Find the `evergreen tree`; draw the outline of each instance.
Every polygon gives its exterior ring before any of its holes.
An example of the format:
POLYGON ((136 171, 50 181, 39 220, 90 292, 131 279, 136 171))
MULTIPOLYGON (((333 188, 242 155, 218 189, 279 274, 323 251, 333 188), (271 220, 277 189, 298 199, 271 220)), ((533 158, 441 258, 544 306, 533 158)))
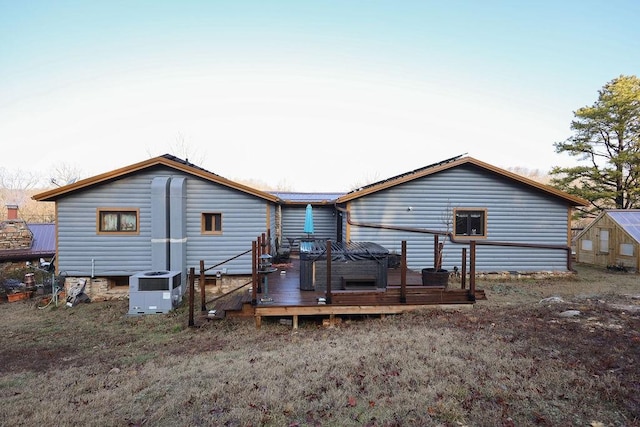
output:
POLYGON ((640 208, 640 80, 637 76, 621 76, 607 83, 600 91, 597 101, 591 106, 583 107, 574 112, 574 119, 571 123, 572 136, 566 140, 554 144, 556 152, 569 154, 578 158, 583 164, 572 167, 554 167, 551 171, 553 185, 562 190, 589 200, 592 206, 582 214, 596 214, 600 210, 610 208, 625 209, 640 208))

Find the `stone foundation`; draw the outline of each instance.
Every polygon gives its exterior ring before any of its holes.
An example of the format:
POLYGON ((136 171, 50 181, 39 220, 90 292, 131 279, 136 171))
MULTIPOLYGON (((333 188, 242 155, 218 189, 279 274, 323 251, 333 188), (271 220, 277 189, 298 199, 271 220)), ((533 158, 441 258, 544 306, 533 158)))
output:
MULTIPOLYGON (((117 299, 118 300, 129 297, 129 286, 115 286, 115 282, 105 278, 73 277, 67 277, 64 284, 65 290, 68 296, 70 289, 77 285, 80 279, 86 280, 85 291, 86 295, 93 301, 105 301, 117 299)), ((244 285, 251 281, 251 276, 223 276, 219 279, 207 276, 206 285, 207 293, 216 294, 224 294, 244 285)), ((197 293, 199 291, 199 281, 197 277, 194 285, 197 293)), ((187 295, 189 283, 187 278, 185 296, 187 295)))

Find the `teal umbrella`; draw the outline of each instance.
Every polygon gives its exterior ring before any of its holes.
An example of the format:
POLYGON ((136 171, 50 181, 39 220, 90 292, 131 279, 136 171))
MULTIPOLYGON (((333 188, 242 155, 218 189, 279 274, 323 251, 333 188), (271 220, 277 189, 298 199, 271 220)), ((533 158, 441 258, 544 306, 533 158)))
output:
POLYGON ((307 204, 306 209, 305 215, 304 232, 307 233, 308 237, 312 234, 314 233, 313 215, 312 206, 309 204, 307 204))

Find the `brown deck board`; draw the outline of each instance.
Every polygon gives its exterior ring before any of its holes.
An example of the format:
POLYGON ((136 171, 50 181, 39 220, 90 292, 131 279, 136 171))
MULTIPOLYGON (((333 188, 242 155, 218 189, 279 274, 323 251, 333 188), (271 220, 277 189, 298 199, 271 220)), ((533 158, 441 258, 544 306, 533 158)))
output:
MULTIPOLYGON (((399 313, 425 306, 471 306, 476 302, 469 298, 468 290, 460 289, 458 284, 456 289, 447 289, 436 286, 423 286, 421 272, 408 270, 406 278, 406 301, 401 302, 401 287, 400 268, 388 268, 387 289, 332 290, 330 305, 319 303, 319 299, 327 297, 325 290, 300 290, 300 268, 299 259, 294 255, 287 264, 274 265, 278 271, 267 275, 267 281, 262 287, 262 293, 258 293, 256 304, 252 305, 252 294, 245 289, 237 291, 232 295, 218 299, 208 307, 224 313, 228 316, 255 316, 258 328, 261 316, 294 316, 294 327, 297 327, 297 315, 326 315, 331 316, 349 314, 378 314, 399 313)), ((475 300, 487 299, 482 290, 476 290, 475 300)))

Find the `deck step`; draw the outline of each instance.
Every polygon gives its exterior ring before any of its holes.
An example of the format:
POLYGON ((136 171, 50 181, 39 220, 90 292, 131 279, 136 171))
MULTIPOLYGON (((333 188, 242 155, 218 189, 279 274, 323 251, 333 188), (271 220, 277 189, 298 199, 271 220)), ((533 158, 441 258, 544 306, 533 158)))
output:
MULTIPOLYGON (((332 292, 331 301, 332 305, 389 305, 398 304, 401 299, 401 288, 389 288, 385 290, 359 291, 338 291, 332 292)), ((432 287, 412 287, 406 289, 406 304, 461 304, 469 302, 469 290, 445 290, 444 288, 432 287)), ((476 290, 475 295, 475 300, 486 300, 486 296, 483 290, 476 290)))
POLYGON ((245 303, 250 303, 251 299, 251 295, 248 294, 248 292, 240 290, 220 297, 211 304, 210 310, 216 310, 216 313, 220 313, 224 316, 230 312, 238 311, 242 311, 245 303))

